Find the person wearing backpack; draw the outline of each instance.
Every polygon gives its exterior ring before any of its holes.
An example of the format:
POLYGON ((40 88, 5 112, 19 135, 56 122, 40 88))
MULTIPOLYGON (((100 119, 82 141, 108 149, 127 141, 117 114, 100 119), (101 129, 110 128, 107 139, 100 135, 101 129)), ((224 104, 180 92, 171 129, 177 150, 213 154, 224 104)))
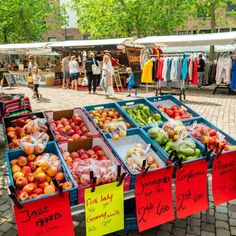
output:
POLYGON ((91 94, 92 88, 93 86, 93 94, 96 94, 96 90, 99 78, 101 73, 99 65, 97 61, 93 52, 90 52, 89 57, 87 59, 85 64, 86 74, 88 81, 88 86, 89 94, 91 94))

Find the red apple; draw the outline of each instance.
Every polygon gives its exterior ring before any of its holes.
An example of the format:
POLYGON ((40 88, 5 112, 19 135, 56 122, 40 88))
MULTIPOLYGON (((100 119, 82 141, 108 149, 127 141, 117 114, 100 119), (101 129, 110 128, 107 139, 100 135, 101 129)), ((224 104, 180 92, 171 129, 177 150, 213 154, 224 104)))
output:
POLYGON ((34 161, 36 158, 37 157, 33 154, 29 155, 28 156, 28 160, 30 161, 34 161))
POLYGON ((98 150, 102 150, 101 147, 97 146, 94 146, 93 149, 96 153, 98 150))
POLYGON ((72 152, 70 155, 72 159, 75 159, 80 157, 78 153, 76 152, 72 152))
POLYGON ((40 184, 41 183, 45 182, 47 178, 46 174, 42 172, 40 173, 38 173, 35 177, 35 181, 40 184))
POLYGON ((26 177, 30 172, 31 174, 31 167, 29 166, 25 166, 21 168, 23 169, 21 170, 24 174, 26 177))
POLYGON ((71 136, 76 133, 75 132, 73 129, 72 129, 71 129, 67 131, 67 135, 71 136))
POLYGON ((39 186, 39 187, 43 189, 48 186, 49 186, 49 183, 47 182, 42 182, 44 183, 40 183, 39 186))
POLYGON ((90 156, 86 154, 86 153, 83 154, 79 157, 82 159, 88 159, 89 157, 90 156))
POLYGON ((62 185, 63 190, 66 190, 72 188, 73 186, 71 182, 64 182, 62 185))
POLYGON ((108 158, 104 155, 102 156, 101 157, 100 155, 99 160, 108 160, 108 158))
POLYGON ((28 166, 30 166, 32 172, 33 171, 37 168, 37 167, 34 161, 30 161, 29 163, 28 161, 28 166))
POLYGON ((20 172, 21 171, 21 167, 19 165, 15 164, 14 164, 11 169, 12 169, 12 173, 20 172))
POLYGON ((85 126, 84 125, 81 129, 82 133, 87 133, 88 132, 88 128, 85 126))
POLYGON ((98 150, 96 153, 99 158, 104 155, 105 155, 103 151, 102 150, 98 150))
POLYGON ((89 149, 87 152, 87 153, 90 157, 95 154, 95 151, 93 149, 89 149))
POLYGON ((88 132, 84 135, 88 138, 92 138, 93 136, 94 135, 90 132, 88 132))
POLYGON ((15 181, 20 177, 24 177, 24 173, 20 172, 15 172, 13 175, 13 180, 15 181))
POLYGON ((17 161, 18 165, 22 167, 26 165, 27 165, 28 161, 28 160, 25 156, 22 156, 18 157, 17 161))
POLYGON ((97 155, 95 154, 94 154, 89 157, 96 160, 98 160, 99 159, 97 155))
POLYGON ((21 189, 22 188, 26 185, 28 184, 28 179, 27 181, 26 177, 22 177, 24 176, 17 178, 16 181, 16 186, 21 189))
POLYGON ((77 152, 79 153, 79 155, 85 154, 84 153, 86 152, 85 149, 81 148, 80 149, 79 148, 77 152))
POLYGON ((29 196, 27 192, 26 191, 22 191, 19 195, 19 199, 20 201, 24 201, 30 198, 29 197, 29 196))
POLYGON ((85 136, 81 136, 79 140, 86 140, 88 138, 85 136))
POLYGON ((51 166, 51 167, 47 169, 47 175, 51 177, 52 177, 56 176, 57 172, 57 167, 55 166, 51 166))
POLYGON ((50 185, 48 187, 47 185, 44 189, 44 194, 51 194, 56 192, 56 190, 54 186, 50 185))
POLYGON ((74 141, 78 141, 80 138, 81 137, 77 134, 72 135, 71 137, 74 141))
POLYGON ((35 179, 35 174, 33 173, 29 173, 27 176, 28 182, 33 183, 35 179))
POLYGON ((42 188, 37 188, 32 192, 38 195, 43 194, 43 192, 44 192, 42 188))
POLYGON ((75 123, 79 125, 83 122, 82 121, 81 117, 77 114, 73 114, 72 118, 75 123))
POLYGON ((64 174, 62 172, 58 172, 55 177, 56 180, 60 182, 64 179, 64 174))
POLYGON ((23 189, 23 191, 25 191, 29 194, 30 194, 36 189, 36 185, 32 183, 28 183, 30 184, 25 185, 23 189))
POLYGON ((39 197, 38 194, 34 193, 30 195, 29 198, 31 199, 39 197))

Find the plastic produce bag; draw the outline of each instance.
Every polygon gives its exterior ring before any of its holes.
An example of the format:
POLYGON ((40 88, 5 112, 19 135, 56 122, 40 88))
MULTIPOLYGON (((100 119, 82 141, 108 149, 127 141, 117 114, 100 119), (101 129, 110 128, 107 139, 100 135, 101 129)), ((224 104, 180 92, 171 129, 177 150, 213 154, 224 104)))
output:
POLYGON ((117 170, 117 166, 110 160, 97 160, 90 158, 89 159, 85 159, 83 160, 79 159, 72 164, 71 170, 76 179, 78 183, 78 186, 82 188, 91 186, 90 185, 90 172, 93 171, 94 175, 97 179, 96 185, 108 183, 112 182, 116 180, 117 170))
POLYGON ((43 152, 49 139, 49 138, 48 134, 44 133, 36 132, 33 134, 31 134, 24 137, 20 139, 18 143, 20 147, 25 153, 29 155, 32 154, 39 154, 43 152))
MULTIPOLYGON (((61 171, 61 163, 59 159, 55 154, 49 153, 43 153, 36 158, 35 163, 38 166, 43 170, 45 171, 49 169, 49 168, 54 169, 55 169, 54 173, 56 174, 57 172, 61 171)), ((52 175, 54 174, 49 172, 47 172, 52 175)), ((52 177, 54 176, 49 176, 52 177)))
POLYGON ((47 124, 46 126, 47 120, 44 118, 37 118, 33 120, 32 120, 23 127, 24 130, 26 134, 31 134, 37 132, 42 132, 46 133, 48 130, 47 124))
POLYGON ((172 119, 163 125, 163 129, 167 132, 169 137, 171 138, 175 135, 182 136, 180 137, 185 138, 189 135, 188 134, 187 130, 183 123, 179 120, 176 120, 172 119))

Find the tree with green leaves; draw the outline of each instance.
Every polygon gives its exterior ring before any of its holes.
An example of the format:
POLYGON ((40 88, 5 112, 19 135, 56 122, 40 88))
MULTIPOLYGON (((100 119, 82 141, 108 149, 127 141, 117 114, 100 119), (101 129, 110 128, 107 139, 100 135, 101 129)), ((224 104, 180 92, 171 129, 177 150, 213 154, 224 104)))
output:
POLYGON ((64 9, 59 7, 57 0, 23 0, 25 1, 17 0, 0 0, 0 14, 1 18, 0 25, 0 42, 3 43, 28 42, 40 41, 43 33, 47 31, 51 28, 62 24, 62 16, 61 11, 64 9))
POLYGON ((71 8, 77 13, 78 21, 78 27, 82 33, 89 32, 92 38, 128 37, 132 36, 141 37, 152 35, 167 35, 172 33, 180 25, 185 22, 188 17, 188 12, 187 10, 190 6, 188 0, 112 0, 72 0, 71 8))
MULTIPOLYGON (((191 1, 193 2, 191 10, 194 17, 200 17, 201 20, 195 22, 197 23, 197 22, 201 21, 201 26, 205 24, 203 23, 208 23, 208 19, 210 20, 210 24, 211 32, 215 34, 217 26, 224 24, 229 26, 227 27, 234 26, 235 26, 236 12, 234 11, 226 12, 227 5, 230 4, 236 4, 236 1, 226 0, 200 0, 202 1, 196 0, 191 1), (227 18, 226 16, 227 13, 227 18)), ((214 59, 214 46, 210 46, 210 60, 213 61, 214 59)))

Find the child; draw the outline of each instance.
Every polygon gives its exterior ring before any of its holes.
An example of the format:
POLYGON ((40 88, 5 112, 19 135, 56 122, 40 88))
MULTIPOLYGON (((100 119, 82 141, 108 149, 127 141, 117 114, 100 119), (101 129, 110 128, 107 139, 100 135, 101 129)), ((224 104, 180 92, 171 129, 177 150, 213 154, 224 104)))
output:
POLYGON ((38 90, 40 78, 37 67, 34 67, 32 71, 32 75, 34 88, 34 91, 37 98, 37 102, 40 102, 39 98, 39 94, 38 90))
POLYGON ((134 91, 135 96, 137 95, 138 91, 133 89, 135 82, 135 80, 134 73, 133 73, 131 68, 129 66, 126 70, 129 76, 128 80, 127 78, 127 84, 128 82, 127 87, 129 95, 128 93, 127 97, 130 97, 131 96, 130 92, 133 91, 134 91))

